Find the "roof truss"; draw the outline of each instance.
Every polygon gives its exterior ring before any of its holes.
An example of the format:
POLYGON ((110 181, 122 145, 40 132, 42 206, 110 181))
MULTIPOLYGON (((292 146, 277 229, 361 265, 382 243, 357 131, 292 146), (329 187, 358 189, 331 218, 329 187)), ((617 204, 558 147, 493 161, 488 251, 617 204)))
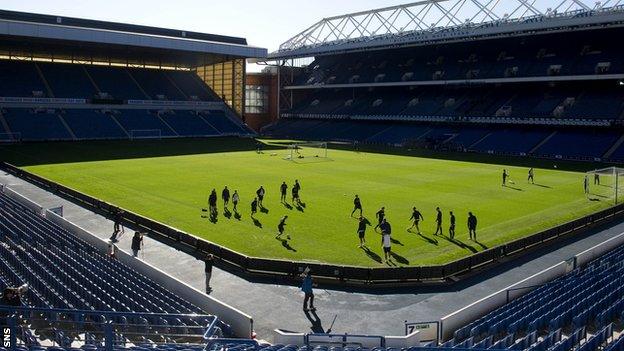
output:
POLYGON ((454 28, 487 26, 495 23, 521 21, 529 18, 575 16, 585 12, 607 11, 624 6, 624 0, 604 0, 600 1, 590 0, 424 0, 401 5, 353 13, 323 19, 281 44, 278 52, 282 53, 299 49, 326 45, 350 41, 368 41, 385 37, 396 36, 400 37, 423 32, 433 33, 454 28))

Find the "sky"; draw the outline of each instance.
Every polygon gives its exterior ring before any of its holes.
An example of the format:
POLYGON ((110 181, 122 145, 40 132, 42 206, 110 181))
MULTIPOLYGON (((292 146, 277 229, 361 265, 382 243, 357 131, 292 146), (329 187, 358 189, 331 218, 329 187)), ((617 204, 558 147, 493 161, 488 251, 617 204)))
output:
MULTIPOLYGON (((280 44, 322 19, 322 18, 407 3, 415 0, 217 0, 81 0, 0 0, 0 9, 20 11, 110 21, 242 37, 247 39, 249 45, 267 48, 269 52, 277 50, 280 44)), ((505 0, 496 2, 498 16, 511 12, 517 5, 516 1, 505 0)), ((534 0, 532 4, 543 9, 561 4, 566 4, 563 9, 573 2, 569 0, 563 3, 559 0, 534 0)), ((459 18, 471 18, 470 11, 471 1, 467 1, 467 7, 463 7, 457 14, 459 18)), ((251 71, 258 71, 260 67, 253 65, 247 68, 251 71)), ((434 22, 438 19, 426 18, 425 23, 434 22)), ((454 0, 446 3, 449 7, 458 1, 454 0)), ((436 17, 434 10, 429 16, 436 17)), ((582 0, 587 3, 592 1, 582 0)))
POLYGON ((165 1, 153 0, 107 0, 103 1, 85 0, 81 1, 71 0, 1 0, 0 5, 1 9, 128 23, 242 37, 247 38, 249 44, 266 48, 271 52, 276 50, 281 43, 325 17, 400 4, 409 0, 299 0, 295 1, 281 0, 169 0, 165 1))

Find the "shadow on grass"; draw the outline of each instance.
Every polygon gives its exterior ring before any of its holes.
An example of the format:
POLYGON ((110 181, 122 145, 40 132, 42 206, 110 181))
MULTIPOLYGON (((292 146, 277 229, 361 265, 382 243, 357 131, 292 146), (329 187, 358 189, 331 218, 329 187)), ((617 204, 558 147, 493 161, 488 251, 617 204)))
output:
POLYGON ((519 188, 508 185, 507 185, 503 186, 503 187, 514 190, 519 191, 524 191, 524 190, 519 188))
POLYGON ((393 251, 391 251, 390 255, 398 263, 404 265, 409 265, 409 260, 408 260, 404 257, 399 255, 393 251))
POLYGON ((257 219, 252 217, 252 219, 254 223, 254 225, 260 228, 263 228, 262 223, 257 219))
POLYGON ((365 246, 361 248, 368 257, 374 261, 380 263, 382 263, 382 258, 376 253, 370 250, 368 247, 365 246))
POLYGON ((474 253, 478 252, 478 250, 474 247, 463 242, 457 239, 452 239, 446 236, 440 236, 449 242, 454 244, 460 247, 460 248, 468 250, 474 253))
POLYGON ((276 236, 276 240, 280 241, 282 246, 286 249, 293 252, 297 252, 297 250, 291 246, 288 240, 277 237, 276 236))
POLYGON ((400 241, 391 237, 391 242, 394 244, 401 245, 399 246, 404 246, 404 244, 400 241))
POLYGON ((263 206, 260 207, 260 212, 266 214, 270 213, 269 212, 269 209, 263 206))
POLYGON ((478 245, 484 250, 488 249, 488 247, 484 244, 475 239, 474 242, 478 245))
POLYGON ((293 206, 285 202, 282 202, 283 205, 286 209, 291 210, 293 209, 293 206))
MULTIPOLYGON (((429 243, 433 245, 439 245, 439 243, 436 239, 432 238, 426 236, 421 233, 416 233, 420 238, 429 243)), ((411 232, 409 229, 408 232, 411 232)))
POLYGON ((223 212, 223 216, 229 219, 232 217, 232 212, 226 207, 223 212))
POLYGON ((304 211, 304 207, 300 206, 301 205, 296 205, 297 212, 298 211, 303 213, 304 211))
POLYGON ((236 211, 234 211, 234 217, 235 219, 240 221, 242 217, 240 213, 236 211))
POLYGON ((551 186, 536 183, 532 184, 532 185, 544 188, 552 189, 552 187, 551 186))

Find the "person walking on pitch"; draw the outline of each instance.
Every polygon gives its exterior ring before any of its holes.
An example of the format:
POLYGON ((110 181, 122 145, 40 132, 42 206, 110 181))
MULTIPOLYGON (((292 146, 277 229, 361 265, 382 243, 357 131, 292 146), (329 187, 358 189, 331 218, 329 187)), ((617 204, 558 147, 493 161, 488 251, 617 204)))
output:
POLYGON ((299 195, 299 188, 295 186, 294 185, 291 189, 292 197, 292 203, 295 204, 295 203, 299 204, 301 203, 299 195))
POLYGON ((239 202, 240 199, 237 190, 235 190, 232 196, 233 209, 235 213, 237 210, 237 206, 239 202))
POLYGON ((217 211, 217 194, 215 189, 214 188, 209 196, 209 200, 208 201, 209 203, 209 207, 211 215, 216 215, 217 211))
POLYGON ((438 234, 441 235, 443 234, 442 223, 442 212, 439 207, 436 207, 437 214, 436 215, 436 230, 434 234, 435 235, 437 236, 438 234))
POLYGON ((359 246, 361 248, 365 246, 366 246, 365 235, 365 234, 367 223, 364 217, 360 215, 358 223, 358 229, 357 231, 360 243, 359 246))
POLYGON ((258 203, 259 207, 263 208, 263 199, 265 194, 265 190, 262 185, 256 192, 258 201, 258 203))
POLYGON ((391 228, 389 223, 384 219, 380 227, 382 231, 382 247, 384 252, 384 256, 385 262, 389 261, 391 257, 391 228))
POLYGON ((286 183, 287 182, 283 182, 280 187, 280 201, 284 203, 286 202, 287 191, 288 187, 286 183))
POLYGON ((230 192, 226 185, 222 191, 222 199, 224 203, 224 208, 226 208, 228 206, 230 198, 230 192))
POLYGON ((477 239, 476 229, 477 227, 477 219, 475 215, 474 216, 472 212, 468 212, 468 217, 467 224, 469 232, 469 238, 472 240, 476 241, 477 239))
POLYGON ((528 176, 527 181, 530 182, 532 183, 530 184, 534 184, 534 169, 531 167, 528 172, 528 176))
POLYGON ((502 186, 506 186, 506 183, 509 175, 506 170, 507 169, 503 169, 502 178, 502 186))
POLYGON ((454 239, 455 233, 455 227, 456 219, 452 211, 450 211, 450 220, 449 233, 449 237, 452 239, 454 239))
POLYGON ((353 199, 354 208, 350 216, 353 217, 353 215, 358 209, 360 212, 360 216, 362 216, 362 206, 361 201, 358 195, 356 193, 354 200, 353 199))
POLYGON ((255 197, 251 204, 251 215, 253 218, 253 215, 257 213, 258 201, 257 197, 256 199, 255 197))
POLYGON ((413 207, 412 212, 412 214, 409 220, 413 221, 411 227, 407 230, 410 231, 415 227, 417 231, 418 234, 422 234, 419 228, 419 223, 422 219, 424 222, 424 219, 422 215, 416 208, 417 207, 413 207))
MULTIPOLYGON (((276 238, 280 238, 281 236, 284 232, 285 227, 288 216, 286 215, 282 217, 277 227, 278 229, 278 233, 276 237, 276 238)), ((287 239, 290 240, 290 235, 287 235, 287 239)))
POLYGON ((378 219, 378 223, 375 227, 374 230, 376 230, 380 226, 382 222, 385 218, 385 207, 381 207, 376 213, 376 218, 378 219))
POLYGON ((584 192, 587 196, 589 193, 589 179, 587 175, 585 175, 583 185, 584 188, 584 192))

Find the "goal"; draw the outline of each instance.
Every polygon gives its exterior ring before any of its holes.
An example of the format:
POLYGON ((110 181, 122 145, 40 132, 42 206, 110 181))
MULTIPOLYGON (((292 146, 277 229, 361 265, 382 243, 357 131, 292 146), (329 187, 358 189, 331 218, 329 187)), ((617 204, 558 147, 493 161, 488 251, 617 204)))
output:
POLYGON ((143 129, 139 130, 131 130, 129 131, 131 140, 144 139, 161 139, 161 130, 159 129, 143 129))
POLYGON ((288 145, 288 151, 284 159, 292 161, 298 161, 320 159, 328 159, 327 146, 327 142, 299 142, 288 145))
POLYGON ((615 205, 621 201, 624 184, 624 168, 616 167, 604 168, 587 172, 587 180, 589 184, 589 195, 598 200, 613 201, 615 205))

